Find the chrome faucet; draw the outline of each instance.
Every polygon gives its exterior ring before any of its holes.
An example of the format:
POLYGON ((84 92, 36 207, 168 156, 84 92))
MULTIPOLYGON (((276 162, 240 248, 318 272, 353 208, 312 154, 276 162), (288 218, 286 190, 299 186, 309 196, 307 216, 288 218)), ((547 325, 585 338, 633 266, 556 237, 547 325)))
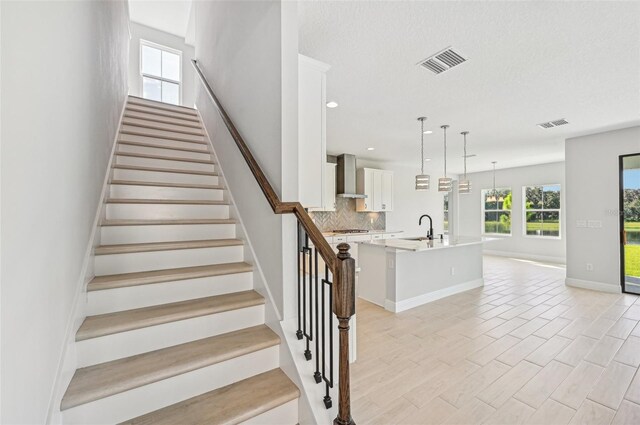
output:
POLYGON ((434 234, 432 224, 432 218, 427 214, 425 214, 421 216, 419 220, 419 225, 423 224, 421 223, 423 218, 426 217, 428 218, 430 223, 429 225, 429 229, 427 232, 427 237, 429 240, 433 240, 433 236, 434 234))

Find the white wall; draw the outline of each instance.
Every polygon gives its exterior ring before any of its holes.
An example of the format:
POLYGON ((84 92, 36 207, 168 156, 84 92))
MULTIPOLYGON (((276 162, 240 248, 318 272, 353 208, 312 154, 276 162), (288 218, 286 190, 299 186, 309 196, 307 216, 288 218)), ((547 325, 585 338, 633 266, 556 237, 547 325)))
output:
POLYGON ((140 73, 140 39, 153 42, 177 50, 182 51, 182 105, 193 107, 195 99, 195 75, 191 60, 195 58, 195 47, 185 44, 184 39, 174 35, 148 27, 139 23, 131 22, 131 34, 128 75, 129 87, 129 93, 136 96, 142 96, 142 85, 140 73))
POLYGON ((2 226, 1 371, 1 422, 8 424, 45 424, 66 337, 71 330, 73 305, 83 279, 81 267, 86 253, 120 113, 127 90, 128 24, 127 5, 124 1, 65 2, 2 2, 1 25, 1 158, 2 226))
MULTIPOLYGON (((295 14, 280 2, 245 2, 223 1, 219 2, 196 2, 196 57, 209 82, 277 193, 283 198, 283 194, 291 195, 293 184, 297 185, 296 176, 283 161, 287 156, 283 146, 297 139, 297 78, 297 44, 282 38, 287 34, 298 34, 288 26, 296 26, 295 14)), ((283 278, 295 262, 295 237, 282 240, 287 231, 282 217, 273 213, 255 180, 203 89, 199 83, 196 87, 196 104, 202 114, 229 186, 266 279, 274 297, 277 309, 282 314, 285 301, 283 278)))
MULTIPOLYGON (((496 187, 511 187, 513 196, 511 220, 512 224, 512 235, 484 244, 485 251, 526 258, 564 262, 566 257, 566 220, 565 181, 565 167, 563 162, 529 166, 496 170, 496 187), (561 239, 555 239, 524 236, 523 196, 522 191, 523 186, 553 184, 561 184, 561 239)), ((482 228, 482 212, 481 190, 493 188, 493 171, 468 174, 472 184, 472 193, 460 195, 459 222, 459 235, 470 236, 480 236, 482 228)))
POLYGON ((566 194, 567 216, 567 283, 590 288, 616 292, 620 292, 620 232, 618 211, 619 207, 619 155, 640 153, 640 126, 625 129, 600 133, 566 140, 565 151, 567 189, 566 194), (594 220, 602 222, 602 228, 576 228, 576 220, 594 220), (587 271, 586 263, 593 264, 593 271, 587 271))

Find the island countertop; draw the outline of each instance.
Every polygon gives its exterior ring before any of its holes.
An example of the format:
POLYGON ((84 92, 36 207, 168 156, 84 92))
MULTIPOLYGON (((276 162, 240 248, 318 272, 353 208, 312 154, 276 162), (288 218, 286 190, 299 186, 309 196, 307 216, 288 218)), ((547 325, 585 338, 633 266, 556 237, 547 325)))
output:
POLYGON ((442 240, 413 240, 410 238, 404 238, 380 240, 373 240, 369 242, 363 242, 367 244, 375 245, 398 250, 411 251, 423 251, 444 249, 479 244, 492 240, 491 238, 458 237, 454 242, 447 239, 442 240))

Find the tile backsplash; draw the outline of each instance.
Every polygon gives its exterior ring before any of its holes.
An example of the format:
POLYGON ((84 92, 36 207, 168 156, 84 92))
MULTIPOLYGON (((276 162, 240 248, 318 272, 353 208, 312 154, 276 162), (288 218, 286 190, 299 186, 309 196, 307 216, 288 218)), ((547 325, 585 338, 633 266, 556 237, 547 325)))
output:
POLYGON ((342 198, 338 197, 336 200, 336 211, 332 212, 310 212, 310 216, 321 231, 325 232, 334 230, 351 229, 378 230, 385 230, 386 224, 385 212, 373 212, 369 213, 361 212, 356 212, 356 201, 352 198, 342 198))

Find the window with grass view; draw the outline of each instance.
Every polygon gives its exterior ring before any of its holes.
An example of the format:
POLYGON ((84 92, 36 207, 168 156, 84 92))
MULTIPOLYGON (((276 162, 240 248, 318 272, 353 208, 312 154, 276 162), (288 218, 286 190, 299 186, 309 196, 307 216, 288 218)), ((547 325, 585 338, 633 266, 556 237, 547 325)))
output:
POLYGON ((532 236, 549 237, 560 238, 560 230, 561 186, 557 185, 532 186, 524 187, 523 195, 524 201, 524 220, 525 224, 524 231, 525 235, 532 236))
POLYGON ((141 40, 140 64, 142 83, 143 98, 177 105, 180 104, 181 62, 181 52, 172 50, 143 40, 141 40))
POLYGON ((510 188, 498 188, 496 189, 488 189, 482 190, 482 202, 483 234, 492 234, 511 235, 511 218, 512 192, 510 188))

